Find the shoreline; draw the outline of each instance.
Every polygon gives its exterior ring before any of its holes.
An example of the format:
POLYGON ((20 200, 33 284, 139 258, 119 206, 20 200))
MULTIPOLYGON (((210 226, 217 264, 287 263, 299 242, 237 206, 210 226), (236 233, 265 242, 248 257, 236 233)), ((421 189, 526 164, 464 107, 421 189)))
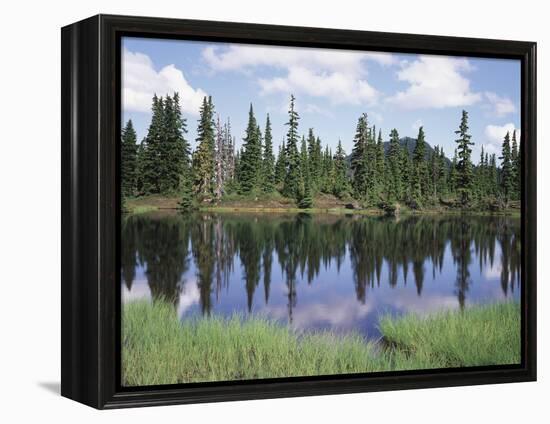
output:
MULTIPOLYGON (((509 207, 505 209, 489 210, 476 208, 466 209, 454 208, 446 206, 429 206, 419 209, 412 209, 406 206, 400 205, 398 213, 388 214, 385 210, 378 207, 361 208, 353 201, 344 201, 331 196, 324 195, 315 199, 316 205, 311 208, 299 208, 289 199, 277 196, 268 196, 253 198, 231 198, 215 204, 204 204, 186 213, 201 212, 224 213, 253 213, 296 214, 304 213, 311 214, 355 215, 372 216, 423 216, 446 215, 495 216, 520 217, 521 211, 518 207, 509 207)), ((126 214, 131 215, 163 211, 169 213, 178 213, 180 210, 178 205, 179 197, 175 196, 150 195, 144 197, 130 198, 126 200, 126 214)))
MULTIPOLYGON (((267 207, 239 206, 210 206, 208 207, 201 207, 184 213, 210 212, 211 213, 254 213, 277 214, 321 214, 344 215, 358 215, 376 217, 436 216, 436 215, 453 216, 465 215, 466 216, 486 216, 520 218, 522 213, 515 209, 500 211, 486 211, 471 209, 443 209, 429 208, 418 210, 403 210, 394 215, 388 215, 381 209, 318 208, 301 209, 296 207, 279 208, 267 207)), ((176 207, 160 207, 153 205, 138 205, 136 206, 131 206, 123 214, 128 216, 145 214, 154 212, 179 213, 180 209, 176 207)))

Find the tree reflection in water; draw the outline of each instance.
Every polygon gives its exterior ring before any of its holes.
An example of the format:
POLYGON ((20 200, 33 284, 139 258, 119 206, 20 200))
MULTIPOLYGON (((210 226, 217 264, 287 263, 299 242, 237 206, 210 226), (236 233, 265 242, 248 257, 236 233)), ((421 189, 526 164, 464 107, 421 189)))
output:
MULTIPOLYGON (((502 293, 506 296, 518 290, 520 278, 520 219, 500 217, 449 216, 445 217, 418 216, 396 219, 358 216, 318 215, 242 215, 202 213, 189 216, 153 214, 131 216, 124 218, 121 229, 121 282, 128 290, 132 289, 138 266, 143 269, 152 297, 165 299, 177 305, 191 265, 196 277, 200 308, 203 314, 210 314, 215 303, 231 285, 242 284, 245 292, 247 310, 251 311, 255 303, 269 304, 273 283, 271 273, 280 268, 285 290, 288 318, 292 323, 294 310, 298 303, 298 284, 314 285, 323 272, 334 268, 340 276, 342 267, 348 267, 355 289, 356 300, 362 304, 366 302, 368 291, 387 285, 391 287, 406 286, 412 276, 419 298, 423 295, 427 270, 434 279, 443 278, 446 252, 451 255, 455 273, 454 293, 461 309, 465 306, 473 282, 471 272, 476 260, 481 274, 485 271, 498 269, 502 293), (240 262, 240 273, 235 273, 234 264, 240 262), (384 266, 387 270, 387 279, 382 279, 384 266), (256 288, 263 283, 263 293, 256 288)), ((337 284, 347 284, 345 279, 337 284)))

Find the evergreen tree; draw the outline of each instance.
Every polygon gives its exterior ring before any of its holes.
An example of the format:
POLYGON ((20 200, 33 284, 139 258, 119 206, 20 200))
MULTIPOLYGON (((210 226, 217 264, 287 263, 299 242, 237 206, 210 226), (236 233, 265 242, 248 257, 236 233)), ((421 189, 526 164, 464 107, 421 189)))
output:
POLYGON ((268 113, 266 120, 264 139, 263 162, 263 173, 262 177, 263 185, 263 191, 267 193, 274 191, 275 177, 275 158, 273 152, 272 134, 270 118, 268 113))
POLYGON ((137 195, 144 195, 144 177, 143 179, 144 172, 145 154, 146 142, 145 137, 137 147, 136 158, 136 172, 135 176, 136 188, 137 195))
POLYGON ((216 133, 214 153, 214 170, 215 174, 214 191, 214 195, 217 200, 221 199, 223 191, 224 177, 224 136, 222 127, 220 121, 220 117, 218 113, 216 124, 216 133))
POLYGON ((384 191, 385 183, 384 184, 385 178, 385 153, 381 130, 379 130, 376 148, 376 179, 377 185, 376 189, 379 197, 384 191))
POLYGON ((279 185, 283 183, 285 178, 286 172, 286 148, 284 139, 279 147, 277 159, 275 167, 275 184, 279 185))
POLYGON ((401 197, 402 189, 401 184, 402 180, 401 173, 401 150, 398 131, 394 128, 390 133, 390 138, 388 156, 388 161, 386 171, 386 182, 387 186, 386 191, 388 201, 398 201, 401 197))
POLYGON ((458 182, 458 173, 457 175, 458 159, 457 151, 455 148, 450 168, 449 177, 449 188, 450 192, 454 195, 456 195, 456 193, 458 182))
POLYGON ((253 110, 253 107, 251 103, 249 113, 248 124, 246 128, 242 153, 240 160, 239 175, 240 193, 249 193, 259 187, 262 162, 262 155, 261 136, 253 110))
POLYGON ((512 176, 513 186, 513 198, 517 200, 520 199, 521 177, 521 167, 516 130, 514 130, 512 134, 511 160, 512 164, 512 176))
POLYGON ((342 146, 341 140, 339 140, 337 148, 335 153, 334 160, 334 173, 333 194, 338 197, 341 198, 345 197, 349 189, 348 186, 347 168, 346 155, 344 150, 342 146))
POLYGON ((213 194, 214 172, 214 158, 215 140, 213 116, 214 108, 211 96, 204 97, 200 112, 199 122, 196 139, 198 146, 193 156, 193 191, 198 195, 206 198, 213 194))
MULTIPOLYGON (((300 170, 299 193, 299 200, 304 195, 305 185, 306 175, 309 179, 310 174, 309 173, 309 166, 307 146, 306 142, 305 137, 302 136, 300 151, 300 170)), ((311 179, 310 182, 311 184, 311 179)))
POLYGON ((438 191, 439 195, 442 195, 448 192, 448 168, 446 158, 442 147, 440 147, 439 152, 439 166, 438 191))
POLYGON ((321 172, 321 152, 320 139, 314 135, 313 128, 310 128, 308 132, 307 142, 307 146, 309 162, 309 168, 311 183, 313 191, 315 191, 318 189, 321 172))
POLYGON ((169 136, 173 137, 174 147, 174 156, 179 168, 178 172, 186 171, 188 172, 191 165, 191 148, 190 143, 186 140, 185 135, 187 132, 187 120, 181 115, 181 107, 179 99, 179 94, 176 92, 173 97, 173 101, 174 109, 171 123, 172 123, 171 131, 169 132, 169 136))
POLYGON ((359 199, 364 199, 367 194, 367 168, 366 168, 368 157, 367 159, 366 151, 368 139, 368 125, 367 114, 364 113, 359 117, 356 129, 356 133, 354 139, 354 146, 351 155, 351 169, 353 176, 353 184, 354 196, 359 199))
POLYGON ((410 203, 413 197, 412 194, 412 186, 413 166, 410 154, 406 144, 401 147, 400 157, 400 161, 401 185, 401 198, 406 202, 410 203))
POLYGON ((180 186, 180 200, 178 204, 179 208, 183 211, 188 211, 194 208, 193 180, 192 171, 189 165, 183 172, 181 181, 180 186))
POLYGON ((434 151, 430 158, 428 174, 429 178, 429 182, 426 191, 432 196, 434 200, 436 199, 438 194, 440 182, 439 183, 440 173, 440 150, 439 146, 435 146, 434 151))
POLYGON ((371 205, 377 196, 377 151, 375 126, 371 129, 367 129, 367 138, 363 158, 363 165, 365 177, 365 201, 371 205))
POLYGON ((173 97, 167 95, 164 101, 162 136, 160 147, 159 166, 162 171, 159 183, 161 193, 168 193, 176 191, 180 184, 183 168, 188 165, 190 154, 190 147, 184 135, 187 131, 185 118, 182 117, 178 93, 174 93, 173 97))
POLYGON ((300 195, 300 157, 297 144, 298 142, 298 124, 299 116, 295 109, 295 98, 292 94, 291 97, 289 111, 289 119, 286 125, 288 125, 288 129, 286 142, 286 161, 287 163, 283 189, 283 194, 287 197, 298 199, 300 195))
POLYGON ((231 134, 231 126, 229 118, 224 125, 222 131, 223 136, 222 137, 223 151, 222 166, 223 170, 222 172, 223 188, 224 192, 229 192, 234 190, 235 166, 234 138, 231 134))
POLYGON ((468 132, 468 113, 463 109, 461 121, 459 129, 454 133, 458 135, 458 139, 454 141, 458 144, 457 183, 457 187, 456 188, 460 203, 463 207, 468 205, 471 202, 473 189, 473 166, 471 160, 471 153, 472 151, 470 147, 474 144, 471 140, 471 136, 468 132))
POLYGON ((313 206, 313 202, 311 182, 311 178, 309 169, 307 144, 306 143, 305 137, 302 137, 302 141, 300 155, 300 192, 298 202, 298 206, 303 209, 311 208, 313 206))
POLYGON ((126 124, 122 131, 121 138, 121 185, 122 197, 133 196, 137 188, 136 175, 137 177, 137 136, 131 118, 126 124))
POLYGON ((428 192, 426 184, 427 179, 426 156, 426 149, 425 134, 422 126, 420 126, 413 154, 413 171, 411 176, 412 182, 412 196, 417 202, 421 202, 424 196, 428 192))
POLYGON ((488 164, 485 163, 485 151, 482 145, 481 150, 479 163, 476 170, 476 180, 475 184, 477 193, 477 196, 481 199, 488 194, 488 180, 487 176, 488 164))
POLYGON ((161 188, 160 184, 161 177, 164 173, 164 164, 159 160, 161 157, 161 146, 164 136, 163 132, 164 114, 164 101, 155 94, 152 101, 152 115, 151 122, 149 126, 143 150, 141 166, 142 178, 142 187, 144 194, 161 193, 161 188))
POLYGON ((497 155, 493 154, 490 156, 489 167, 489 176, 490 180, 491 194, 496 195, 498 192, 498 171, 496 163, 496 156, 497 155))
POLYGON ((334 164, 331 157, 331 153, 328 146, 326 146, 322 155, 321 165, 321 169, 320 188, 322 192, 327 193, 332 193, 334 185, 333 178, 334 173, 333 170, 333 166, 334 164))
POLYGON ((501 159, 501 186, 502 192, 504 199, 505 204, 507 205, 513 193, 514 182, 513 179, 513 168, 510 145, 510 134, 511 133, 507 132, 504 138, 502 145, 502 156, 498 157, 501 159))

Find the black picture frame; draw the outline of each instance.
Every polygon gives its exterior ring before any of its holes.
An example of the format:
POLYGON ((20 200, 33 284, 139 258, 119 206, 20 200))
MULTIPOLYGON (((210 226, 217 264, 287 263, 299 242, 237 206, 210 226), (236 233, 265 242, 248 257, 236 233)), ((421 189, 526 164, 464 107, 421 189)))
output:
POLYGON ((140 17, 98 15, 64 27, 61 32, 62 54, 61 70, 62 218, 62 356, 61 395, 99 409, 314 395, 532 381, 536 380, 536 42, 527 42, 267 25, 140 17), (172 39, 201 40, 307 47, 517 59, 521 61, 522 225, 521 275, 522 279, 521 311, 522 363, 517 366, 483 367, 312 377, 124 388, 120 385, 120 289, 119 252, 120 198, 119 194, 120 74, 120 39, 124 35, 172 39))

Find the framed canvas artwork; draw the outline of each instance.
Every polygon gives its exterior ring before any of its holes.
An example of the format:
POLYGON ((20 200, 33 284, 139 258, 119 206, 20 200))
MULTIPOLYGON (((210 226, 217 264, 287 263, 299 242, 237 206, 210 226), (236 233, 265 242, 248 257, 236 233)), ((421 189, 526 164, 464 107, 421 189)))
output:
POLYGON ((62 395, 98 408, 105 408, 523 381, 536 379, 536 92, 535 43, 281 26, 100 15, 62 28, 62 395))

